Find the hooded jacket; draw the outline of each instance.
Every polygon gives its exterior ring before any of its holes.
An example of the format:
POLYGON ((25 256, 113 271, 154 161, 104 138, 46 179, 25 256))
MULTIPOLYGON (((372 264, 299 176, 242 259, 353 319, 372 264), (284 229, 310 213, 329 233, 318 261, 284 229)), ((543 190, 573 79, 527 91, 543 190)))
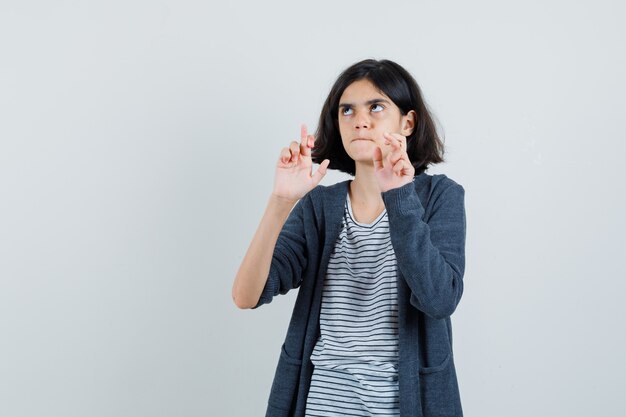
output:
MULTIPOLYGON (((443 174, 432 175, 422 172, 409 183, 382 193, 389 221, 390 235, 398 266, 397 282, 399 343, 398 374, 400 416, 405 417, 463 417, 453 354, 451 316, 462 297, 465 262, 466 220, 464 202, 464 188, 443 174)), ((271 301, 274 296, 299 288, 291 319, 281 351, 268 401, 266 417, 304 417, 313 368, 310 358, 320 333, 319 322, 323 284, 330 256, 340 232, 350 179, 330 186, 317 186, 298 201, 289 215, 277 239, 266 284, 256 308, 271 301)))

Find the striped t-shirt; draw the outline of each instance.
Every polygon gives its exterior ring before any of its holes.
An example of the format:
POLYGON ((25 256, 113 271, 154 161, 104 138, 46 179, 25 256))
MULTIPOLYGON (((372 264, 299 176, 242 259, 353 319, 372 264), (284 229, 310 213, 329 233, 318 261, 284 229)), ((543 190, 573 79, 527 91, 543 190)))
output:
POLYGON ((331 255, 323 289, 320 317, 320 336, 310 357, 314 367, 306 408, 306 416, 399 416, 398 389, 398 346, 396 260, 390 238, 386 209, 370 224, 359 223, 354 219, 350 199, 348 195, 344 213, 343 226, 331 255))

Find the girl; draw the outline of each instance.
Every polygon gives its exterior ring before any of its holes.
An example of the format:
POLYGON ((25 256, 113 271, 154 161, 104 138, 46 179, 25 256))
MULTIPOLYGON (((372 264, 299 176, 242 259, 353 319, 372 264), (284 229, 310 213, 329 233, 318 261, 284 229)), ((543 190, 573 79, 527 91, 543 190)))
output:
POLYGON ((296 287, 299 291, 269 397, 266 416, 369 416, 373 415, 461 417, 462 411, 453 357, 451 319, 463 292, 466 224, 463 187, 444 175, 430 175, 424 172, 430 164, 442 162, 444 150, 415 79, 402 67, 391 61, 363 60, 346 69, 335 82, 322 109, 315 138, 302 126, 300 143, 295 141, 281 151, 276 168, 274 187, 265 212, 233 283, 233 300, 239 308, 255 308, 296 287), (354 179, 326 187, 318 185, 329 167, 354 175, 354 179), (312 162, 321 164, 312 174, 312 162))

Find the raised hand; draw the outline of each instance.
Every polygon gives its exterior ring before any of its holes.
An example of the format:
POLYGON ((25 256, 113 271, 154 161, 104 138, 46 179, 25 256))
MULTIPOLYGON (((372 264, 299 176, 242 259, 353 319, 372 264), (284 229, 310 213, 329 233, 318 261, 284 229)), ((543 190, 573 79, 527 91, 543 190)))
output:
POLYGON ((415 169, 411 163, 407 153, 406 137, 396 133, 384 133, 385 144, 391 146, 391 150, 383 160, 382 149, 378 146, 374 149, 373 156, 374 170, 381 192, 400 187, 412 181, 415 173, 415 169))
POLYGON ((313 135, 308 135, 306 125, 301 125, 301 142, 292 141, 290 146, 282 149, 276 167, 273 195, 287 200, 296 201, 301 198, 318 184, 325 175, 330 162, 327 158, 321 163, 316 172, 312 174, 312 166, 311 149, 313 148, 315 139, 313 135))

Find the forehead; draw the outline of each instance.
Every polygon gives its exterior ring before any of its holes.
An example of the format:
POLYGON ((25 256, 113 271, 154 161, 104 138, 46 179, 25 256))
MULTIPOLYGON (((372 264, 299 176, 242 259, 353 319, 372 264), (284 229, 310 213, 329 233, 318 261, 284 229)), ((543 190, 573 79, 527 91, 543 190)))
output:
POLYGON ((372 99, 379 98, 385 99, 391 101, 383 92, 368 79, 360 79, 350 84, 344 91, 340 98, 340 102, 346 102, 355 103, 364 102, 372 99))

